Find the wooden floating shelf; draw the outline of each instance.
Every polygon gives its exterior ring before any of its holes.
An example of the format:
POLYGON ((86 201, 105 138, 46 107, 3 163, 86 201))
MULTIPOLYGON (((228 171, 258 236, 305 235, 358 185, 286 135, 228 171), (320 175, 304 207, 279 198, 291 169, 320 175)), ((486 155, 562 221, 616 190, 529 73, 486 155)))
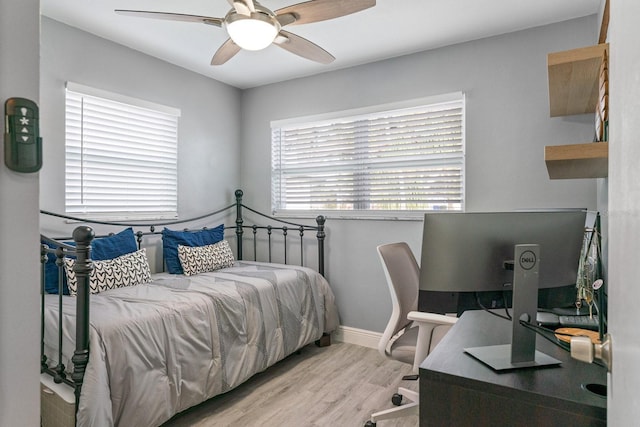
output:
POLYGON ((599 178, 603 178, 608 176, 608 142, 595 142, 591 143, 551 146, 545 146, 545 161, 550 179, 599 178))
POLYGON ((548 70, 550 113, 551 117, 589 113, 595 112, 598 100, 599 88, 598 84, 600 69, 604 56, 605 51, 608 51, 608 42, 596 45, 560 52, 548 53, 548 70))

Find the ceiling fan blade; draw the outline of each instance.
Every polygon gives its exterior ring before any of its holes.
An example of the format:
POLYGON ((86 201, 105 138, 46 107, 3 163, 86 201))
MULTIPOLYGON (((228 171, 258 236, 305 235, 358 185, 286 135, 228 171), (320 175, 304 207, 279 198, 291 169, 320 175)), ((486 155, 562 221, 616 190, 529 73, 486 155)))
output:
POLYGON ((296 19, 291 25, 297 25, 321 21, 335 18, 347 15, 361 11, 376 5, 376 0, 351 0, 347 1, 339 0, 311 0, 286 7, 275 11, 276 16, 291 14, 296 19))
POLYGON ((211 61, 211 65, 221 65, 225 63, 239 52, 242 49, 229 38, 216 52, 213 57, 211 61))
POLYGON ((227 0, 236 11, 237 13, 248 16, 253 12, 255 12, 255 6, 253 0, 227 0))
POLYGON ((312 42, 304 38, 283 30, 282 29, 274 42, 276 45, 288 51, 304 58, 324 64, 328 64, 334 61, 335 57, 325 50, 312 42))
POLYGON ((282 15, 276 15, 276 19, 279 23, 281 27, 292 24, 296 21, 296 19, 294 15, 290 13, 282 15))
POLYGON ((223 20, 219 18, 203 16, 183 14, 147 11, 127 10, 120 10, 116 9, 115 12, 122 15, 138 17, 158 19, 188 22, 198 22, 221 27, 223 20))

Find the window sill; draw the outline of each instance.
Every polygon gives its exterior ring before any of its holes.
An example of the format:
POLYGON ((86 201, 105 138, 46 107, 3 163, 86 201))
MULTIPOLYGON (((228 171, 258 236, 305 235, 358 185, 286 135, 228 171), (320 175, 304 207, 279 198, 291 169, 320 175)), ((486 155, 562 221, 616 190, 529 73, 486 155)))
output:
POLYGON ((319 214, 330 220, 347 220, 402 221, 423 221, 425 211, 405 212, 393 212, 389 211, 372 213, 368 212, 334 211, 275 211, 272 216, 279 218, 304 219, 315 219, 319 214))
POLYGON ((69 218, 65 219, 65 223, 71 224, 76 223, 81 223, 85 221, 89 222, 93 221, 109 223, 135 223, 139 222, 145 224, 147 223, 152 224, 156 224, 164 222, 177 220, 179 218, 174 215, 157 215, 153 216, 143 215, 115 215, 111 216, 102 214, 72 214, 64 214, 74 218, 73 219, 69 218))

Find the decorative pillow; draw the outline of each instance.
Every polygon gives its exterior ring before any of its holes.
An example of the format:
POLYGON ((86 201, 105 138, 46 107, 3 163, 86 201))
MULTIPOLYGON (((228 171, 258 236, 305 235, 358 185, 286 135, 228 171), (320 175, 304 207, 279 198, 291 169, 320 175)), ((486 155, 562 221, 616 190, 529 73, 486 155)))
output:
POLYGON ((178 245, 193 247, 202 246, 213 244, 222 241, 224 237, 224 225, 221 224, 215 228, 196 231, 175 231, 165 228, 162 230, 163 250, 163 256, 168 272, 172 274, 182 274, 183 270, 178 257, 178 245))
MULTIPOLYGON (((52 253, 46 253, 45 270, 45 292, 51 294, 58 294, 59 282, 59 272, 58 267, 56 264, 56 255, 52 253)), ((63 295, 69 295, 69 291, 67 283, 66 277, 63 273, 63 295)), ((49 242, 41 241, 42 244, 46 244, 50 249, 56 249, 59 247, 49 242)), ((75 246, 75 242, 72 241, 68 242, 63 242, 63 243, 75 246)))
POLYGON ((228 241, 224 240, 214 244, 197 247, 193 247, 178 245, 178 255, 185 275, 189 276, 204 272, 214 271, 219 269, 233 266, 234 260, 234 256, 228 241))
MULTIPOLYGON (((146 248, 132 253, 123 255, 110 260, 92 261, 93 268, 90 274, 90 293, 94 294, 116 288, 136 285, 151 282, 151 276, 150 269, 146 255, 146 248)), ((76 260, 71 258, 64 258, 64 263, 70 295, 76 295, 78 286, 76 274, 73 270, 76 260)))
POLYGON ((109 260, 129 253, 136 252, 138 248, 135 236, 132 227, 128 227, 120 232, 112 235, 100 238, 94 239, 91 244, 91 260, 109 260))
MULTIPOLYGON (((129 227, 116 234, 100 238, 94 239, 91 244, 91 256, 92 260, 109 260, 128 253, 136 252, 138 249, 136 239, 132 227, 129 227)), ((47 254, 47 259, 45 263, 45 292, 52 294, 57 294, 59 285, 58 269, 55 263, 56 259, 55 254, 47 254)), ((63 276, 63 294, 69 295, 68 285, 65 276, 63 276)), ((65 241, 64 243, 75 246, 75 241, 65 241)), ((50 248, 56 249, 57 246, 47 243, 50 248)))

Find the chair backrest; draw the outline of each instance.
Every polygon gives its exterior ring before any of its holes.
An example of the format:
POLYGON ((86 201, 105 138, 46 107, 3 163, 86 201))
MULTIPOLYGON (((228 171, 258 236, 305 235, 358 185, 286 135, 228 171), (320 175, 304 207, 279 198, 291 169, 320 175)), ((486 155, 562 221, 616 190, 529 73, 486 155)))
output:
POLYGON ((419 291, 419 267, 411 250, 405 242, 381 245, 377 247, 391 295, 392 305, 392 314, 380 341, 378 348, 381 354, 387 355, 386 348, 392 337, 412 322, 407 319, 408 312, 417 310, 419 291))

